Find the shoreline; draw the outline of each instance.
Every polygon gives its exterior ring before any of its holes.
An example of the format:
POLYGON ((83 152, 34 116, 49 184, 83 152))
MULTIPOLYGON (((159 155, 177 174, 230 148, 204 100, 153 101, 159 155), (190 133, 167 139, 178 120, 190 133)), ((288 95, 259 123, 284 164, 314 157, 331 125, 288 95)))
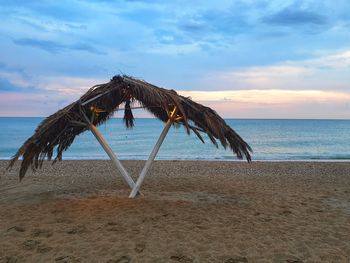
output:
MULTIPOLYGON (((350 258, 350 162, 261 162, 193 161, 155 161, 141 188, 144 196, 133 199, 127 198, 131 190, 116 171, 111 161, 81 161, 60 161, 53 165, 45 161, 43 167, 34 174, 30 170, 22 181, 18 180, 18 163, 12 171, 5 171, 7 161, 0 161, 0 211, 7 211, 0 214, 0 261, 65 262, 187 262, 348 262, 350 258)), ((144 161, 121 161, 135 180, 144 165, 144 161)))
MULTIPOLYGON (((285 163, 293 162, 311 162, 309 163, 316 162, 326 163, 339 162, 343 162, 347 163, 348 161, 350 164, 350 159, 293 159, 289 160, 269 159, 257 159, 259 160, 254 160, 250 161, 253 163, 258 162, 262 163, 265 162, 271 163, 269 162, 275 163, 273 162, 279 163, 287 162, 285 163)), ((175 161, 192 162, 237 162, 247 163, 247 161, 245 160, 233 159, 160 159, 156 158, 155 161, 167 161, 171 162, 175 161)), ((95 158, 90 159, 88 158, 67 158, 69 159, 64 159, 61 161, 110 161, 110 159, 106 158, 97 159, 95 158)), ((121 161, 147 161, 147 159, 126 159, 117 157, 121 161)), ((9 157, 7 158, 0 158, 0 162, 5 161, 9 161, 12 159, 9 157)), ((50 161, 45 160, 45 162, 51 162, 54 160, 53 159, 50 161)), ((21 159, 19 159, 20 163, 21 159)))

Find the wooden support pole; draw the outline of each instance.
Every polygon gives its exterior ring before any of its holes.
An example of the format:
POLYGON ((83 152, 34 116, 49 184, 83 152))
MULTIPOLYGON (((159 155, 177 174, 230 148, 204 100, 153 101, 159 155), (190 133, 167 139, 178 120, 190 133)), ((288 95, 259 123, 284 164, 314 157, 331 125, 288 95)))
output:
MULTIPOLYGON (((135 183, 124 167, 110 147, 103 137, 102 135, 96 127, 96 126, 91 123, 87 116, 83 112, 84 117, 88 124, 88 126, 91 131, 97 140, 110 158, 120 172, 123 177, 132 190, 135 186, 135 183)), ((136 193, 140 194, 141 196, 141 192, 137 191, 136 193)))
POLYGON ((110 147, 102 136, 102 135, 99 131, 94 125, 90 124, 89 127, 91 131, 102 147, 113 162, 120 172, 130 187, 133 188, 135 185, 135 183, 119 160, 118 160, 116 156, 110 147))
POLYGON ((143 182, 145 177, 153 162, 170 128, 176 114, 176 107, 175 107, 168 120, 161 134, 148 159, 145 164, 145 165, 138 178, 135 185, 132 190, 129 196, 129 198, 134 198, 138 192, 143 182))

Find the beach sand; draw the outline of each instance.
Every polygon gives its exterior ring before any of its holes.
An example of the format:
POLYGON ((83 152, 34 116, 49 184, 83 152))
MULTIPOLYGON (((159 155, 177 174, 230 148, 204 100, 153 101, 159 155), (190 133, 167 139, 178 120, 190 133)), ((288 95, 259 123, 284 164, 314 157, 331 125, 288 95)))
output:
MULTIPOLYGON (((36 173, 29 172, 21 182, 17 181, 18 166, 10 172, 6 172, 7 161, 0 161, 0 262, 174 262, 328 262, 350 262, 350 162, 254 162, 250 164, 241 162, 187 161, 157 161, 152 168, 141 189, 144 196, 133 199, 128 199, 129 189, 109 161, 65 161, 52 165, 48 162, 36 173)), ((144 161, 123 161, 126 167, 134 177, 142 168, 144 161)))

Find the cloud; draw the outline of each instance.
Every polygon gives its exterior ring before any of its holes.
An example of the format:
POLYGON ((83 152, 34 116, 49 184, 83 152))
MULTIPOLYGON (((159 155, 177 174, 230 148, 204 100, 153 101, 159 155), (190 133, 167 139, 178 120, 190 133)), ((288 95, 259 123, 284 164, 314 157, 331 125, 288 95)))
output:
POLYGON ((265 104, 273 106, 276 105, 284 105, 291 104, 296 105, 302 103, 327 103, 350 102, 350 92, 340 92, 316 90, 283 90, 267 89, 265 90, 246 90, 224 91, 179 91, 180 94, 187 97, 189 96, 194 100, 206 102, 224 102, 229 101, 233 103, 265 104))
POLYGON ((203 45, 216 46, 216 48, 223 47, 227 47, 232 45, 232 40, 240 35, 249 34, 254 27, 246 13, 249 9, 249 7, 254 8, 254 6, 252 5, 240 3, 241 4, 235 3, 236 4, 228 5, 224 8, 208 8, 199 9, 193 8, 193 10, 189 9, 187 12, 179 13, 173 19, 166 21, 167 29, 171 32, 173 43, 177 43, 177 41, 189 43, 195 43, 203 45), (240 12, 235 11, 239 8, 240 12))
POLYGON ((63 32, 65 33, 75 31, 84 30, 88 29, 86 25, 81 23, 76 23, 63 21, 56 21, 52 19, 44 18, 31 17, 26 15, 17 14, 13 14, 13 17, 25 25, 28 25, 33 28, 41 31, 52 32, 63 32))
POLYGON ((329 54, 324 54, 318 57, 296 61, 290 61, 264 66, 256 66, 233 69, 228 71, 214 72, 205 78, 202 85, 213 86, 223 89, 283 89, 304 90, 317 89, 326 90, 328 89, 349 91, 350 76, 349 72, 350 66, 350 50, 343 51, 329 54))
POLYGON ((0 75, 1 77, 1 72, 6 72, 11 74, 12 73, 19 74, 21 77, 26 79, 30 79, 30 76, 22 67, 9 65, 4 63, 0 62, 0 75))
POLYGON ((77 99, 92 86, 98 83, 103 83, 108 82, 108 79, 103 79, 88 77, 81 77, 49 75, 44 74, 35 77, 35 79, 27 79, 17 72, 13 72, 1 71, 0 67, 0 91, 5 92, 28 93, 37 94, 39 93, 49 95, 55 97, 55 96, 59 97, 63 96, 67 99, 73 100, 77 99))
POLYGON ((94 47, 88 44, 84 43, 79 43, 71 44, 67 45, 52 41, 48 40, 44 40, 29 38, 22 38, 13 40, 13 41, 16 45, 27 46, 38 48, 54 54, 60 53, 68 50, 85 51, 91 53, 100 55, 105 54, 105 53, 98 50, 94 47))
POLYGON ((98 83, 103 83, 107 80, 91 79, 84 78, 62 77, 42 76, 37 81, 39 86, 28 86, 29 84, 20 79, 19 75, 11 75, 12 80, 10 81, 2 78, 0 73, 0 116, 47 116, 66 106, 76 100, 92 86, 98 83), (16 85, 15 83, 19 83, 21 85, 16 85))
POLYGON ((58 94, 60 96, 62 95, 72 99, 76 99, 86 92, 89 88, 97 84, 104 83, 108 82, 110 80, 106 80, 94 78, 87 78, 73 77, 63 76, 59 77, 53 76, 41 76, 38 81, 43 92, 50 92, 58 94))
MULTIPOLYGON (((336 2, 308 0, 303 1, 289 0, 285 1, 275 0, 201 1, 200 6, 197 2, 180 0, 168 1, 104 1, 90 0, 68 1, 5 1, 0 6, 1 21, 0 28, 0 78, 19 88, 16 92, 34 87, 51 96, 64 96, 73 100, 91 86, 101 81, 106 83, 109 77, 116 73, 124 73, 139 77, 161 86, 177 89, 183 87, 201 90, 327 90, 343 92, 349 91, 350 76, 347 50, 349 50, 349 15, 350 1, 340 0, 336 2)), ((236 110, 233 97, 222 95, 227 100, 211 102, 220 110, 223 104, 230 105, 236 110)), ((6 93, 10 93, 11 86, 7 86, 6 93)), ((246 107, 244 102, 239 102, 242 108, 246 107)), ((259 103, 253 103, 258 108, 259 103)))
POLYGON ((70 103, 70 100, 62 96, 50 96, 49 94, 41 93, 34 94, 32 93, 3 92, 1 92, 0 90, 0 116, 47 116, 52 114, 58 110, 58 109, 62 108, 70 103))
POLYGON ((15 39, 13 42, 18 45, 25 46, 35 47, 52 53, 57 53, 62 52, 65 48, 65 46, 61 44, 54 42, 55 41, 42 40, 27 38, 23 38, 19 39, 15 39))
POLYGON ((45 91, 33 86, 25 87, 18 86, 5 79, 0 78, 0 116, 40 116, 47 115, 51 114, 60 108, 68 104, 69 98, 66 97, 59 94, 45 91))
POLYGON ((10 83, 8 80, 0 78, 0 92, 22 92, 23 90, 23 89, 10 83))
POLYGON ((321 15, 311 11, 303 10, 299 10, 289 7, 270 15, 268 15, 262 18, 262 22, 273 25, 291 26, 306 25, 325 25, 327 22, 327 18, 321 15))
POLYGON ((144 51, 150 54, 170 55, 181 55, 192 54, 201 50, 201 46, 194 43, 192 44, 175 44, 159 45, 155 45, 148 48, 144 51))
POLYGON ((66 48, 68 49, 80 51, 85 51, 94 54, 103 55, 107 54, 104 52, 99 50, 93 46, 90 45, 85 43, 74 43, 76 44, 67 45, 66 48))
POLYGON ((58 2, 52 1, 33 1, 7 0, 3 0, 3 9, 13 12, 27 13, 34 14, 34 16, 43 16, 52 18, 60 20, 75 22, 76 21, 83 21, 87 19, 94 10, 89 10, 88 13, 86 7, 83 3, 79 4, 74 1, 69 1, 63 0, 58 2))
POLYGON ((34 86, 31 80, 32 79, 29 79, 20 72, 14 71, 4 70, 0 70, 0 78, 14 86, 21 89, 28 88, 34 86))
MULTIPOLYGON (((177 91, 184 96, 191 96, 193 100, 200 102, 214 109, 222 116, 226 118, 339 118, 350 119, 350 92, 336 92, 316 90, 305 90, 301 91, 289 90, 238 90, 236 91, 177 91)), ((78 98, 78 94, 72 96, 67 89, 67 93, 63 92, 56 93, 53 91, 43 91, 37 94, 25 94, 14 92, 6 92, 0 91, 0 116, 47 116, 64 107, 78 98)), ((143 111, 135 112, 138 117, 151 117, 143 111)), ((118 117, 122 117, 119 113, 118 117)))
POLYGON ((337 92, 317 90, 304 90, 300 91, 292 90, 237 90, 235 91, 178 91, 185 96, 189 96, 194 100, 201 102, 217 111, 222 116, 228 118, 263 118, 267 119, 274 118, 278 118, 323 119, 327 118, 346 119, 350 119, 350 92, 337 92))

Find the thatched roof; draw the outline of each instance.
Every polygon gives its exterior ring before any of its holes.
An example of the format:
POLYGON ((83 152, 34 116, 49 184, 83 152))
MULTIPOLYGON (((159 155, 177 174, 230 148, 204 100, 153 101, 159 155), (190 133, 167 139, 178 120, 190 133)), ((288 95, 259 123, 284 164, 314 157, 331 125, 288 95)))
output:
POLYGON ((43 120, 31 137, 27 139, 10 161, 9 168, 11 168, 20 157, 23 157, 19 174, 20 179, 22 179, 30 165, 34 171, 39 167, 41 167, 44 159, 51 160, 55 152, 54 162, 62 159, 62 153, 70 147, 76 136, 88 129, 84 115, 91 119, 94 125, 99 125, 103 123, 111 117, 121 104, 125 103, 124 121, 127 127, 133 127, 133 116, 131 110, 131 105, 137 105, 146 109, 156 117, 165 123, 168 120, 170 111, 176 106, 177 110, 178 121, 173 124, 177 127, 181 125, 185 125, 188 135, 192 130, 204 144, 201 133, 206 133, 214 145, 218 147, 217 139, 225 149, 229 147, 237 156, 241 160, 244 156, 249 162, 251 159, 250 152, 252 151, 248 144, 212 109, 195 102, 190 99, 177 94, 174 90, 169 90, 155 86, 144 81, 127 76, 118 75, 112 78, 110 82, 94 86, 87 91, 79 100, 69 105, 43 120))

